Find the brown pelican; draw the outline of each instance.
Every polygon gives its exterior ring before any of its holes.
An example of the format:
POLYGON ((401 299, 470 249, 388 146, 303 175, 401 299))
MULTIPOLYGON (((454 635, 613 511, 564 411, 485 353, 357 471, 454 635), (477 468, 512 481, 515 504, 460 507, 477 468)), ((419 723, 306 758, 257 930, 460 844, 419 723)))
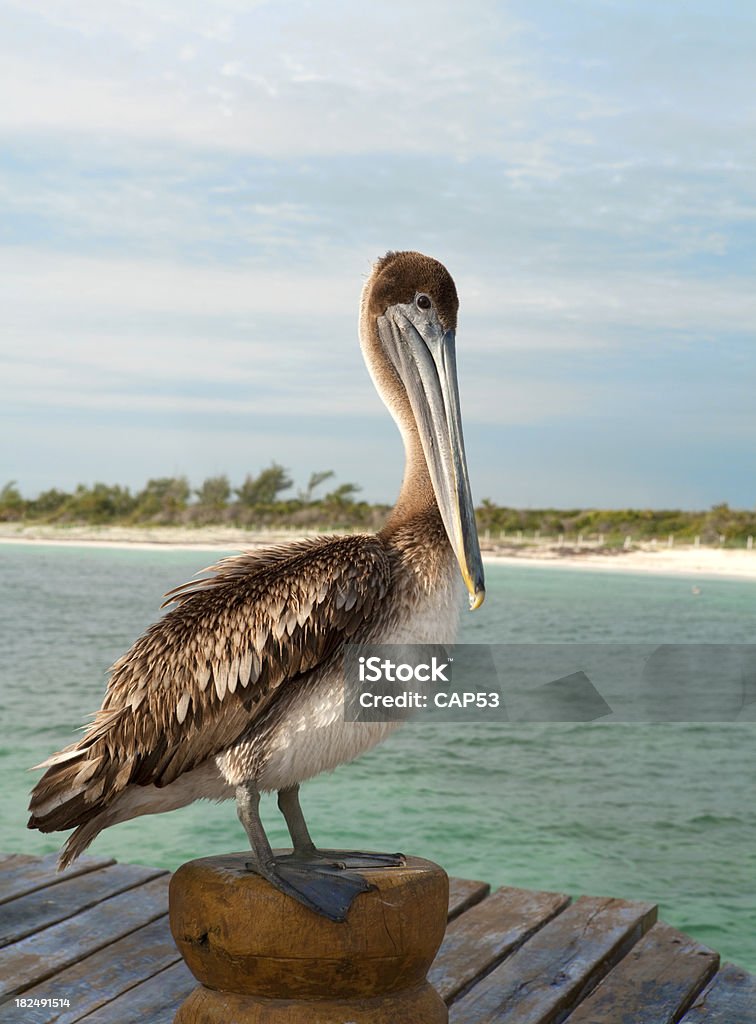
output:
POLYGON ((61 868, 78 856, 105 827, 137 816, 174 809, 200 798, 234 798, 252 849, 250 868, 315 911, 342 920, 353 896, 367 888, 364 878, 348 869, 396 862, 399 856, 315 850, 299 804, 299 783, 354 758, 384 738, 396 723, 354 723, 343 719, 343 656, 346 643, 448 643, 456 624, 458 567, 474 610, 484 600, 484 580, 463 443, 455 359, 455 334, 458 300, 453 279, 439 262, 415 252, 390 252, 376 263, 361 295, 360 337, 363 354, 377 389, 401 430, 407 459, 399 499, 379 534, 306 540, 223 559, 212 577, 191 581, 166 595, 171 608, 113 666, 103 705, 80 740, 37 766, 47 769, 31 795, 29 827, 48 832, 74 828, 61 853, 61 868), (293 854, 274 857, 258 815, 260 792, 275 791, 293 841, 293 854))

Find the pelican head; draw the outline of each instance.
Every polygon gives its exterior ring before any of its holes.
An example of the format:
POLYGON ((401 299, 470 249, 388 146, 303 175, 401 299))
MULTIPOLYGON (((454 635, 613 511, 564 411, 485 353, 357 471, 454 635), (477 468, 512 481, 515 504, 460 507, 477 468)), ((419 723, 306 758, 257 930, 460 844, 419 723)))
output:
POLYGON ((454 282, 443 264, 417 252, 391 252, 377 262, 363 290, 360 333, 364 356, 378 391, 401 429, 407 455, 406 487, 421 486, 420 481, 429 477, 439 512, 469 594, 471 609, 479 608, 485 597, 484 576, 464 447, 456 367, 455 340, 458 299, 454 282))

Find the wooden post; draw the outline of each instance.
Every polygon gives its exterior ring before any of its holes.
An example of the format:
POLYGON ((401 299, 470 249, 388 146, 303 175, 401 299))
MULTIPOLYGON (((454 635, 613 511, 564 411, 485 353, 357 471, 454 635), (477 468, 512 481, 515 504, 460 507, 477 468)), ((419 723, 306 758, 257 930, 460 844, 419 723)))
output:
POLYGON ((667 544, 668 548, 672 548, 674 545, 674 535, 669 533, 668 538, 668 542, 667 544))
POLYGON ((171 930, 182 957, 200 984, 181 1005, 173 1024, 344 1024, 395 1024, 400 1021, 415 1024, 446 1024, 449 1017, 444 1003, 425 977, 444 936, 448 903, 448 878, 438 864, 410 857, 404 867, 365 869, 359 871, 375 888, 356 897, 345 922, 336 923, 314 913, 245 868, 248 852, 191 861, 179 868, 171 878, 169 904, 171 930))
POLYGON ((754 540, 752 535, 748 535, 747 540, 746 546, 747 550, 752 550, 753 548, 753 542, 754 540))

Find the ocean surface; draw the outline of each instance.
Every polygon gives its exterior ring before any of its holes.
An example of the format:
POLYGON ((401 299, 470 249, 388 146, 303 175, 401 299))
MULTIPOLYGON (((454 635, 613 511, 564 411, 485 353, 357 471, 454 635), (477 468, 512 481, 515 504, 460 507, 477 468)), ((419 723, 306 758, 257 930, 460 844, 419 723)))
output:
MULTIPOLYGON (((750 722, 625 724, 412 723, 397 731, 387 742, 358 761, 303 785, 302 802, 315 840, 322 845, 394 849, 440 861, 450 874, 516 886, 659 901, 661 916, 743 966, 756 971, 756 716, 750 722)), ((2 624, 0 850, 39 853, 57 850, 60 839, 25 830, 27 797, 35 777, 27 769, 68 743, 101 702, 108 667, 157 615, 162 593, 218 558, 213 553, 0 545, 0 620, 2 624)), ((462 615, 461 641, 472 643, 753 643, 756 636, 756 582, 501 566, 487 567, 488 600, 476 615, 462 615)), ((198 803, 181 811, 140 819, 109 829, 96 840, 91 852, 172 869, 192 857, 246 848, 233 805, 198 803)), ((270 797, 263 812, 273 845, 287 845, 287 833, 270 797)))

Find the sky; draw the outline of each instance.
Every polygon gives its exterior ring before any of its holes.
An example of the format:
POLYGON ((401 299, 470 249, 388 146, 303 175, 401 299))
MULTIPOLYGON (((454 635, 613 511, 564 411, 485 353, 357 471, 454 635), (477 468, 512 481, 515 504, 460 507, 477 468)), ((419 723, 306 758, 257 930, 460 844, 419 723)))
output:
POLYGON ((234 0, 0 0, 0 430, 0 484, 13 478, 24 494, 100 480, 140 488, 149 477, 184 474, 198 487, 204 477, 226 472, 235 484, 276 459, 302 487, 313 470, 334 469, 338 482, 357 481, 368 500, 393 501, 403 472, 401 441, 362 364, 357 335, 358 296, 373 260, 390 249, 417 249, 441 259, 456 279, 461 303, 457 345, 468 459, 475 497, 517 506, 704 507, 722 501, 745 508, 756 504, 756 7, 746 2, 419 0, 363 5, 332 0, 281 3, 234 0))

